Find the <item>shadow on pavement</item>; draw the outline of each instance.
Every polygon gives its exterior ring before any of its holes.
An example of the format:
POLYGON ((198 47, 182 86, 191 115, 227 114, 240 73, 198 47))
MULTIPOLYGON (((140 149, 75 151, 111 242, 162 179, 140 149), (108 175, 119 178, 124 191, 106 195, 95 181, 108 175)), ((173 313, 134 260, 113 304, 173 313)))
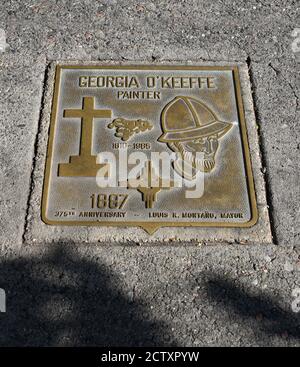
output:
POLYGON ((138 301, 134 301, 122 293, 121 279, 105 265, 95 261, 82 258, 72 250, 70 244, 64 246, 57 244, 49 255, 37 258, 2 261, 0 268, 0 287, 6 291, 7 306, 6 313, 0 313, 0 346, 54 346, 58 345, 79 346, 177 346, 168 331, 168 325, 163 322, 154 320, 146 306, 138 301))
POLYGON ((215 303, 229 314, 233 315, 237 323, 240 320, 252 321, 251 325, 254 329, 269 335, 277 335, 296 338, 300 338, 300 315, 291 311, 286 311, 271 297, 264 295, 253 295, 249 294, 239 286, 234 283, 233 280, 210 273, 206 275, 205 290, 210 302, 215 303))

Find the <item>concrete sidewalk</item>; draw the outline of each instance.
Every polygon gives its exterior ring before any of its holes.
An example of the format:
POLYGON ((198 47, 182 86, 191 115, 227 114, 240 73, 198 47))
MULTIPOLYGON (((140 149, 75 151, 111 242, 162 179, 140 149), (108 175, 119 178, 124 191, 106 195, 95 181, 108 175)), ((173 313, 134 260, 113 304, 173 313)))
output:
POLYGON ((5 31, 9 48, 0 54, 0 98, 1 102, 0 145, 1 186, 0 195, 0 238, 1 246, 0 285, 6 292, 6 313, 0 313, 0 345, 173 345, 184 346, 213 345, 300 345, 300 309, 297 303, 300 299, 299 206, 299 157, 300 33, 299 8, 295 0, 273 1, 248 1, 236 2, 225 0, 210 3, 203 1, 91 1, 3 1, 0 6, 0 28, 5 31), (274 241, 274 246, 243 246, 238 244, 222 246, 178 246, 164 245, 148 247, 130 246, 89 246, 86 242, 80 246, 69 243, 56 243, 40 246, 24 242, 29 199, 34 183, 30 181, 35 161, 36 144, 47 67, 52 60, 104 60, 158 63, 164 61, 217 61, 246 62, 249 68, 260 138, 274 241))

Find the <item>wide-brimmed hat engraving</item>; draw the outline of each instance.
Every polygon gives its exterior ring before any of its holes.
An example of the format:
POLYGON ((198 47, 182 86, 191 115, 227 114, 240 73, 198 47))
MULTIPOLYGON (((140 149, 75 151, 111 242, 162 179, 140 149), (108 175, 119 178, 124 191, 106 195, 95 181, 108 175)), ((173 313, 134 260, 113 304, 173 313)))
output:
POLYGON ((211 109, 206 106, 205 104, 194 98, 186 96, 178 96, 166 105, 162 112, 161 119, 161 123, 163 134, 159 137, 158 141, 167 143, 172 142, 193 140, 198 138, 202 138, 214 135, 219 138, 226 134, 232 126, 231 123, 220 121, 211 109))

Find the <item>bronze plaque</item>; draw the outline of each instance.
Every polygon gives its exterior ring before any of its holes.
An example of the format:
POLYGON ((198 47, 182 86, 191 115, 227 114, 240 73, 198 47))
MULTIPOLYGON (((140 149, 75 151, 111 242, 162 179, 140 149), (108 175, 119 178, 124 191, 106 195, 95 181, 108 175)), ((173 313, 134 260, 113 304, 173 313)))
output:
POLYGON ((57 66, 44 182, 42 206, 42 218, 45 223, 53 225, 120 226, 140 226, 150 233, 164 226, 250 227, 258 221, 255 195, 239 79, 238 68, 230 66, 219 67, 179 66, 100 66, 64 65, 57 66))

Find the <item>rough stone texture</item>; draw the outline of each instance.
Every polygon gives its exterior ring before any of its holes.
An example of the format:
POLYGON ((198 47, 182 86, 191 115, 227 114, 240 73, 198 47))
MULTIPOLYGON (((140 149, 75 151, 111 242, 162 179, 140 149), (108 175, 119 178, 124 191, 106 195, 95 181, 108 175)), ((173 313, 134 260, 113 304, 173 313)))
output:
POLYGON ((40 110, 43 76, 45 64, 40 56, 35 62, 35 68, 32 68, 32 60, 28 61, 15 55, 11 55, 7 58, 3 55, 0 59, 1 71, 0 75, 1 101, 0 129, 1 151, 0 170, 1 168, 0 191, 0 204, 1 208, 0 219, 0 240, 2 245, 20 244, 22 240, 22 235, 24 231, 24 213, 26 212, 27 204, 29 178, 32 166, 33 144, 37 130, 40 110))
POLYGON ((250 1, 217 0, 212 2, 200 1, 105 1, 65 2, 3 0, 0 6, 0 27, 5 30, 10 49, 0 55, 1 69, 1 91, 0 160, 1 164, 0 219, 1 262, 0 285, 7 292, 7 312, 0 314, 0 345, 228 345, 300 345, 299 317, 292 292, 300 287, 299 272, 299 66, 300 54, 292 51, 292 30, 299 27, 299 6, 296 0, 250 1), (39 119, 45 69, 50 60, 101 60, 159 62, 166 61, 207 61, 211 60, 247 62, 250 69, 256 112, 266 173, 269 204, 276 246, 166 246, 144 247, 75 245, 71 243, 59 243, 46 246, 22 245, 29 194, 32 190, 30 179, 39 119))

